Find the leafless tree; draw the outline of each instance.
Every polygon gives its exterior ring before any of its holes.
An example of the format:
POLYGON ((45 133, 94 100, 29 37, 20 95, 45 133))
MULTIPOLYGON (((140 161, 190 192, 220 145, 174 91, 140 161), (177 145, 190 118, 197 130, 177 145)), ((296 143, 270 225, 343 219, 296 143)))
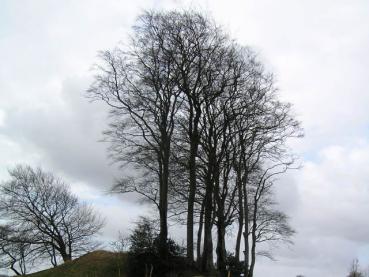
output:
POLYGON ((219 84, 219 74, 223 67, 229 41, 228 37, 225 34, 215 23, 201 13, 195 12, 174 12, 166 14, 161 14, 162 18, 169 24, 165 25, 170 28, 170 33, 172 37, 172 47, 173 59, 178 69, 176 83, 184 100, 181 111, 178 117, 179 127, 183 136, 179 136, 176 142, 182 142, 181 146, 184 159, 184 172, 188 172, 188 189, 185 190, 186 194, 187 205, 186 209, 187 215, 186 221, 187 229, 187 256, 190 261, 193 261, 194 243, 193 244, 194 224, 194 216, 196 200, 196 194, 199 187, 197 175, 197 169, 198 151, 200 143, 201 124, 200 123, 203 112, 203 106, 205 102, 210 95, 215 93, 219 84))
POLYGON ((9 268, 17 275, 25 275, 28 271, 30 267, 32 267, 36 259, 43 255, 43 247, 40 245, 33 245, 29 242, 29 238, 26 237, 26 234, 18 232, 10 227, 9 225, 2 225, 0 228, 0 258, 1 256, 0 268, 9 268))
POLYGON ((71 259, 75 256, 90 250, 96 246, 93 238, 103 226, 103 221, 94 211, 90 206, 80 203, 75 195, 72 194, 68 186, 63 182, 52 174, 42 171, 40 168, 34 169, 29 166, 22 166, 20 165, 9 171, 11 179, 1 185, 0 213, 11 224, 13 229, 20 233, 24 234, 22 242, 44 247, 44 253, 49 254, 54 265, 56 261, 55 250, 65 262, 71 259))
POLYGON ((236 259, 239 259, 239 255, 242 232, 243 232, 244 246, 245 276, 249 276, 249 258, 250 253, 249 236, 250 223, 256 215, 249 212, 253 204, 249 201, 253 199, 250 191, 255 185, 251 177, 256 171, 260 170, 260 165, 280 164, 282 167, 287 166, 287 168, 293 164, 294 158, 286 144, 287 140, 294 137, 301 137, 302 133, 299 122, 295 120, 291 112, 291 106, 287 103, 280 102, 277 97, 272 75, 268 74, 257 60, 255 56, 249 54, 250 72, 246 87, 242 90, 236 105, 229 107, 233 110, 234 116, 238 119, 234 120, 233 161, 233 165, 235 173, 235 181, 237 189, 238 205, 238 231, 236 243, 236 259))
POLYGON ((251 185, 250 184, 249 195, 250 199, 249 204, 249 223, 248 238, 251 243, 250 249, 246 249, 249 253, 248 257, 250 258, 249 265, 248 276, 252 277, 254 272, 256 261, 256 255, 261 255, 273 259, 272 254, 267 251, 257 251, 257 245, 261 243, 270 242, 284 242, 291 243, 291 237, 295 232, 289 224, 288 218, 283 212, 279 211, 274 200, 273 187, 276 176, 282 174, 288 170, 293 161, 287 163, 277 164, 267 167, 266 169, 262 167, 255 170, 250 177, 251 185))
POLYGON ((168 189, 170 181, 170 168, 172 139, 175 128, 175 116, 181 103, 179 96, 179 91, 174 81, 177 77, 177 71, 172 57, 171 40, 170 31, 167 26, 168 22, 163 21, 160 14, 148 12, 139 17, 134 28, 134 34, 127 48, 118 48, 113 51, 106 51, 101 54, 102 63, 98 68, 95 82, 89 90, 89 95, 94 98, 103 99, 111 108, 111 120, 110 128, 105 134, 111 145, 110 152, 113 159, 122 165, 131 164, 141 173, 130 181, 122 180, 113 188, 122 192, 136 191, 154 202, 158 207, 160 218, 160 235, 161 255, 165 260, 167 253, 168 225, 167 221, 168 201, 168 189))
MULTIPOLYGON (((161 256, 165 259, 168 234, 168 217, 180 223, 185 222, 187 229, 187 258, 192 263, 194 259, 194 227, 198 222, 197 243, 197 258, 201 260, 201 268, 205 273, 213 269, 213 226, 217 228, 217 244, 216 249, 218 270, 225 272, 226 252, 225 238, 227 227, 238 221, 238 232, 236 246, 236 257, 238 261, 243 233, 245 246, 245 272, 248 277, 252 276, 254 265, 253 253, 257 253, 253 244, 249 245, 249 236, 254 236, 254 243, 267 235, 263 232, 258 233, 262 216, 278 218, 284 222, 288 219, 261 200, 265 197, 260 180, 256 181, 255 174, 261 166, 277 163, 289 166, 291 156, 286 145, 287 139, 301 136, 300 124, 293 117, 290 104, 279 101, 272 75, 267 72, 250 49, 241 46, 227 36, 225 32, 210 19, 202 14, 195 11, 147 12, 140 16, 133 29, 134 34, 127 46, 101 53, 102 63, 98 66, 95 81, 89 90, 89 97, 104 100, 111 108, 111 125, 105 135, 110 144, 110 156, 123 167, 129 165, 135 169, 135 173, 118 180, 112 190, 120 193, 135 192, 152 202, 158 209, 160 217, 160 234, 161 256)), ((274 224, 272 220, 267 220, 267 224, 274 224)))
POLYGON ((348 277, 363 277, 365 276, 363 272, 361 272, 360 268, 359 261, 358 259, 354 259, 352 262, 351 266, 350 267, 350 271, 348 277))
POLYGON ((125 236, 121 233, 119 231, 118 239, 115 241, 111 242, 111 246, 113 250, 115 253, 115 259, 118 270, 118 277, 121 277, 122 265, 124 261, 124 252, 126 252, 129 248, 129 238, 125 236))

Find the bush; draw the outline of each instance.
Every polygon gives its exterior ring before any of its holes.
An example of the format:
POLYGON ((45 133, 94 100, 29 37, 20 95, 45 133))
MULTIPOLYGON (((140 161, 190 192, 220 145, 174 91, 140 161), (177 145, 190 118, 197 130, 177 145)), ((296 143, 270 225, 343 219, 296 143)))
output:
POLYGON ((234 277, 239 277, 243 270, 243 266, 244 266, 243 262, 237 260, 233 254, 234 253, 227 253, 226 263, 228 267, 228 268, 231 272, 231 276, 234 277))
POLYGON ((185 249, 179 245, 172 239, 168 239, 167 243, 168 251, 168 260, 166 261, 161 260, 159 256, 159 241, 158 234, 155 230, 153 222, 144 217, 141 217, 134 230, 129 238, 130 245, 128 259, 128 272, 130 277, 145 276, 149 276, 150 271, 152 270, 152 277, 158 276, 163 276, 170 272, 174 273, 174 276, 178 276, 175 272, 185 271, 189 269, 185 256, 185 249))

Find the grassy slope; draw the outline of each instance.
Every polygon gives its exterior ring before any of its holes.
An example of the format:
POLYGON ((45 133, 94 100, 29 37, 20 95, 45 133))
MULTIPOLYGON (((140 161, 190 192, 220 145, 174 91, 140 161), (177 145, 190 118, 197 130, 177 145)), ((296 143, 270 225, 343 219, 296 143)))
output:
MULTIPOLYGON (((125 271, 125 267, 127 256, 127 254, 119 254, 101 250, 99 250, 87 254, 79 258, 61 265, 60 266, 35 273, 27 275, 29 277, 128 277, 125 271), (120 265, 120 273, 119 275, 118 265, 120 265)), ((186 277, 193 277, 191 276, 203 277, 190 271, 186 272, 182 272, 181 276, 186 277)))
MULTIPOLYGON (((85 255, 79 258, 61 265, 55 268, 50 269, 31 274, 26 276, 33 277, 119 277, 118 268, 119 260, 121 265, 125 264, 126 255, 121 255, 105 251, 96 251, 85 255)), ((121 266, 121 272, 120 277, 126 277, 123 266, 121 266)))

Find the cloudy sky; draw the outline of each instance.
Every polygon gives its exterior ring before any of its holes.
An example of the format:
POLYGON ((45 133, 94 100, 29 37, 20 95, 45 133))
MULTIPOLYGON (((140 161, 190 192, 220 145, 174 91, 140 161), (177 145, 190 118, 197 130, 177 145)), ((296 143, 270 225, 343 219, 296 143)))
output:
POLYGON ((96 61, 97 50, 111 49, 120 41, 124 41, 136 16, 145 9, 181 9, 190 7, 208 12, 241 43, 253 47, 270 71, 275 73, 281 98, 292 103, 298 119, 302 121, 306 136, 291 146, 302 157, 304 166, 300 171, 292 172, 279 181, 277 191, 281 207, 291 218, 292 225, 297 230, 294 246, 280 247, 274 250, 276 262, 260 259, 256 269, 258 276, 295 276, 299 274, 317 277, 329 277, 346 276, 351 260, 358 257, 363 267, 369 266, 369 117, 369 2, 365 0, 268 0, 218 1, 144 0, 128 1, 116 0, 42 1, 0 0, 0 180, 8 179, 7 170, 19 162, 44 167, 69 181, 73 190, 85 201, 93 203, 97 210, 108 219, 103 235, 108 240, 117 236, 119 229, 127 233, 136 217, 148 210, 130 199, 113 197, 105 194, 112 180, 119 172, 106 157, 106 145, 99 141, 107 121, 106 106, 98 103, 89 103, 83 96, 92 79, 91 67, 96 61))

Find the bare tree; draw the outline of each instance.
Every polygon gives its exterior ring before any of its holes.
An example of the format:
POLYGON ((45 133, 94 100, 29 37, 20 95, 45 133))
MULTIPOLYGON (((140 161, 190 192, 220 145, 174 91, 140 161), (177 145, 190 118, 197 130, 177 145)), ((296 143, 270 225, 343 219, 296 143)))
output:
POLYGON ((354 259, 352 262, 352 263, 350 267, 350 271, 348 277, 364 277, 364 273, 362 272, 361 272, 360 268, 359 261, 358 259, 354 259))
POLYGON ((118 239, 115 241, 111 242, 111 246, 116 255, 115 254, 115 259, 118 270, 118 277, 121 277, 122 266, 124 261, 125 255, 124 256, 125 252, 129 249, 129 238, 125 236, 121 233, 119 231, 118 239))
MULTIPOLYGON (((251 277, 254 266, 255 244, 249 245, 249 236, 253 236, 256 244, 261 216, 288 220, 263 202, 259 192, 253 194, 255 187, 260 188, 260 180, 256 181, 251 178, 262 166, 277 163, 288 164, 290 156, 286 143, 289 138, 301 136, 300 123, 293 118, 290 104, 278 101, 272 75, 267 73, 252 51, 239 45, 227 36, 224 31, 211 20, 202 14, 191 11, 173 12, 147 12, 140 16, 133 29, 134 35, 127 46, 101 53, 102 64, 98 66, 95 81, 89 90, 89 97, 105 101, 111 108, 111 121, 109 130, 104 133, 110 144, 110 156, 123 167, 128 165, 135 169, 135 174, 125 176, 116 182, 112 191, 124 193, 131 192, 138 193, 157 207, 160 215, 160 233, 161 257, 167 259, 168 217, 176 222, 185 223, 187 228, 187 258, 192 263, 194 259, 194 225, 198 222, 197 245, 197 259, 201 258, 201 270, 208 273, 213 267, 213 250, 212 227, 217 227, 217 245, 216 249, 218 270, 224 273, 226 262, 226 247, 225 243, 226 229, 237 221, 238 227, 235 256, 238 261, 243 233, 245 248, 245 275, 251 277)), ((274 224, 272 220, 267 220, 267 224, 274 224)))
POLYGON ((32 267, 36 259, 43 255, 43 247, 40 245, 33 245, 29 242, 29 238, 26 237, 26 234, 17 232, 8 225, 0 226, 0 258, 1 256, 0 268, 9 268, 17 275, 25 275, 30 267, 32 267))
POLYGON ((276 176, 284 173, 294 161, 291 161, 287 163, 277 164, 270 166, 265 169, 259 168, 253 172, 250 178, 251 184, 249 192, 250 199, 249 204, 249 217, 250 223, 248 233, 248 238, 250 239, 251 245, 250 249, 246 249, 251 253, 248 256, 251 260, 247 263, 251 265, 247 274, 252 277, 254 272, 256 261, 256 255, 261 255, 273 259, 272 254, 267 251, 257 251, 257 245, 261 243, 270 242, 284 242, 291 243, 291 236, 295 233, 291 226, 289 225, 288 218, 285 214, 277 209, 274 199, 273 188, 276 176))
POLYGON ((210 93, 214 93, 219 82, 215 75, 219 74, 219 68, 222 68, 221 64, 224 59, 225 49, 226 45, 229 41, 225 33, 208 18, 201 13, 193 12, 172 12, 167 14, 162 14, 163 19, 167 21, 172 39, 173 59, 178 69, 176 83, 184 100, 181 111, 178 118, 179 126, 183 136, 178 137, 177 142, 182 142, 182 151, 184 151, 184 165, 183 169, 188 172, 188 189, 186 190, 187 214, 186 222, 187 230, 187 256, 190 261, 193 261, 194 243, 193 244, 194 224, 194 217, 196 198, 196 194, 198 189, 197 167, 198 151, 200 143, 201 124, 200 123, 203 112, 203 106, 210 93))
POLYGON ((13 229, 20 233, 25 234, 23 241, 29 244, 43 246, 45 253, 50 253, 54 266, 56 261, 55 254, 55 250, 62 258, 64 262, 70 260, 75 256, 90 250, 96 246, 93 238, 103 226, 103 222, 90 206, 79 203, 77 197, 72 194, 68 186, 50 173, 45 172, 40 169, 33 169, 28 166, 18 166, 8 172, 11 177, 10 181, 4 182, 1 187, 0 211, 3 217, 11 224, 13 229))
POLYGON ((123 166, 131 163, 141 174, 135 177, 133 186, 127 185, 126 180, 121 181, 114 187, 122 192, 135 191, 154 201, 158 208, 160 217, 160 235, 161 255, 164 260, 167 254, 168 225, 167 221, 168 199, 168 189, 170 181, 170 168, 172 137, 175 130, 175 116, 180 105, 179 91, 174 82, 177 76, 173 59, 167 52, 171 50, 171 44, 170 29, 161 26, 168 24, 158 14, 147 12, 138 18, 130 44, 126 49, 119 49, 103 52, 101 56, 103 63, 98 69, 95 82, 89 90, 89 95, 94 98, 102 99, 110 106, 112 119, 109 130, 105 133, 107 138, 111 143, 110 151, 112 158, 123 166))

